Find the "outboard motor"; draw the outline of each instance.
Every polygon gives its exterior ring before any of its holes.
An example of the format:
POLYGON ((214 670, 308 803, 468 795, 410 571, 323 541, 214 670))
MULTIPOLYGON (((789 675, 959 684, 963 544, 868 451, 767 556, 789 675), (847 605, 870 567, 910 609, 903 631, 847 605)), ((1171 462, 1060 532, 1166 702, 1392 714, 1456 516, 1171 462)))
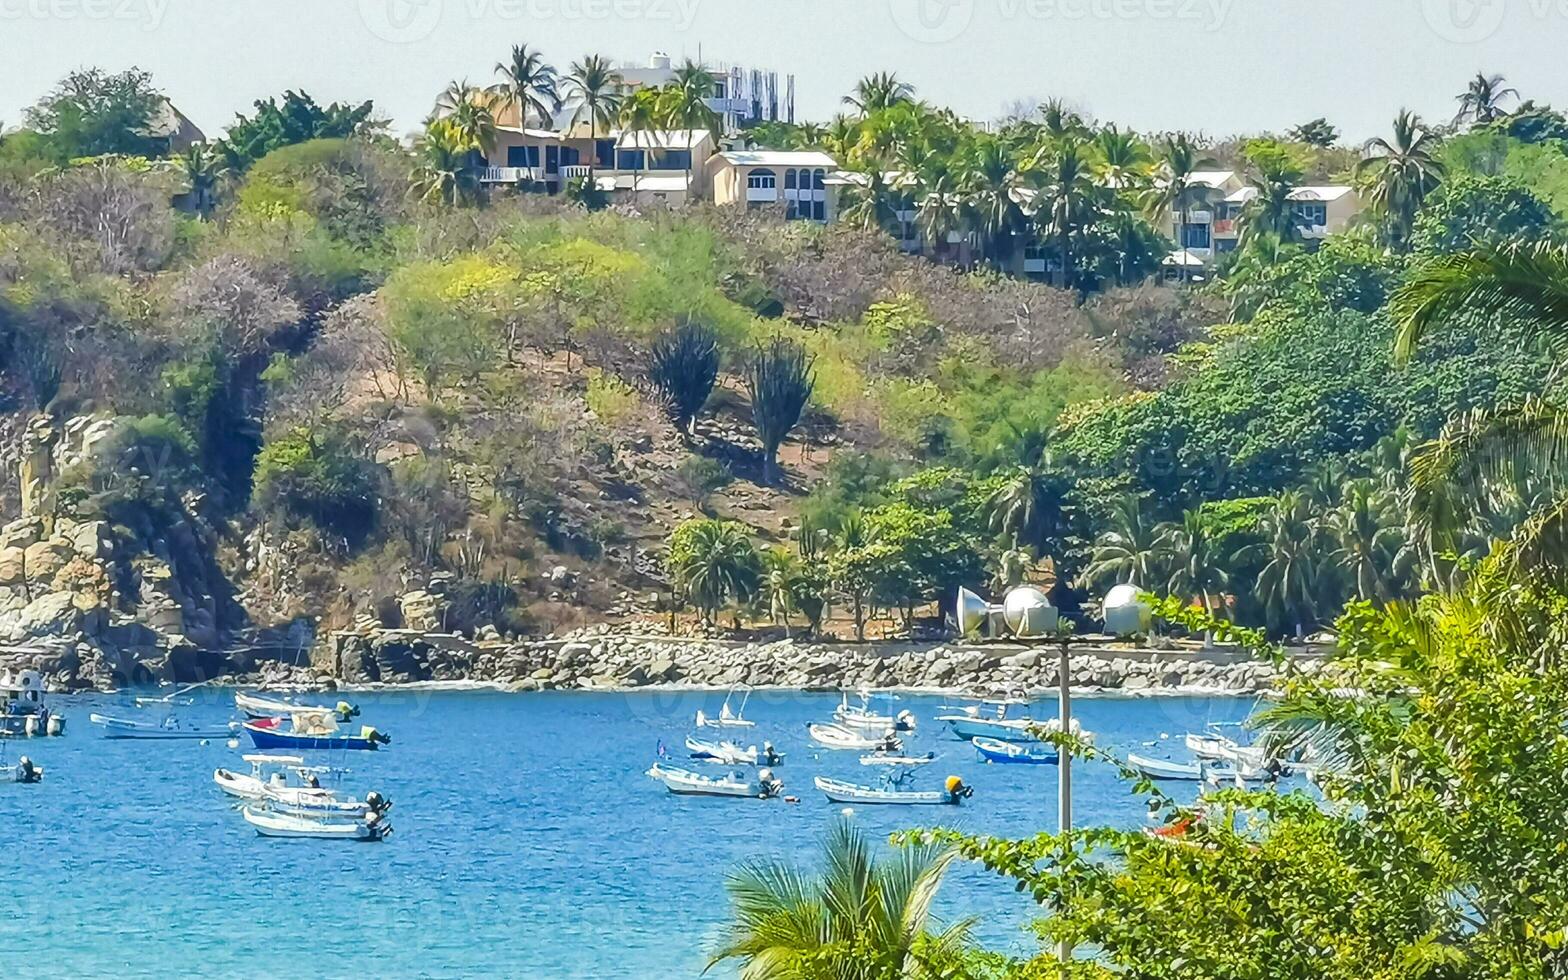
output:
POLYGON ((386 745, 391 743, 391 736, 380 732, 373 727, 367 725, 362 728, 362 736, 375 744, 386 745))
POLYGON ((782 787, 782 782, 774 777, 771 769, 763 768, 758 771, 758 781, 761 797, 768 798, 776 795, 782 787))
POLYGON ((945 788, 950 800, 954 802, 972 797, 973 789, 965 784, 959 776, 949 775, 945 782, 945 788))
POLYGON ((899 712, 895 718, 894 727, 896 731, 903 732, 914 732, 916 725, 916 718, 910 710, 906 709, 899 712))
POLYGON ((18 761, 16 779, 18 783, 31 784, 40 782, 42 778, 42 770, 35 766, 31 759, 26 756, 21 756, 18 761))
POLYGON ((368 809, 374 814, 381 815, 388 811, 392 806, 391 802, 384 797, 378 791, 372 791, 367 794, 365 802, 368 809))

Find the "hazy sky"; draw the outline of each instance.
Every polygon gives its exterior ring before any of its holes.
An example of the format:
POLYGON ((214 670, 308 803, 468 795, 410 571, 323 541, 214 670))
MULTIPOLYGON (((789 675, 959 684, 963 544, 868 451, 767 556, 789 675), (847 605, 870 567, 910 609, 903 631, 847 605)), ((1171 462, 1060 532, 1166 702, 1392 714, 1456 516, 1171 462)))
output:
POLYGON ((1150 130, 1195 129, 1217 136, 1288 126, 1324 114, 1355 140, 1383 130, 1401 104, 1443 119, 1453 112, 1453 96, 1476 71, 1501 72, 1528 97, 1568 105, 1562 50, 1568 38, 1568 0, 744 0, 0 0, 0 119, 10 125, 68 69, 85 65, 145 67, 180 108, 213 136, 258 98, 301 87, 322 101, 372 99, 400 133, 414 127, 449 79, 486 81, 512 42, 535 44, 560 67, 590 51, 642 63, 653 50, 793 73, 797 80, 797 117, 826 119, 858 76, 891 69, 916 86, 920 96, 973 117, 994 118, 1018 100, 1059 96, 1101 119, 1150 130))

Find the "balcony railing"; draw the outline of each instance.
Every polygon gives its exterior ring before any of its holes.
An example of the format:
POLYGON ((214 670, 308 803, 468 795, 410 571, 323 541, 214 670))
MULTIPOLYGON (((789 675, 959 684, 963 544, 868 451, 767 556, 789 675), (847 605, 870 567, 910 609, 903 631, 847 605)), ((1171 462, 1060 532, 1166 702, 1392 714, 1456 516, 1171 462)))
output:
POLYGON ((573 164, 575 165, 565 165, 560 168, 560 173, 562 178, 568 180, 587 177, 592 173, 594 168, 588 165, 573 164))
POLYGON ((1220 219, 1214 222, 1212 231, 1214 236, 1225 237, 1233 237, 1239 232, 1238 223, 1235 219, 1220 219))
POLYGON ((1187 222, 1190 224, 1208 224, 1212 222, 1213 218, 1213 212, 1206 210, 1195 210, 1187 212, 1187 222))
POLYGON ((527 167, 513 167, 491 166, 480 169, 479 180, 484 183, 517 183, 527 181, 542 180, 539 168, 527 167))
POLYGON ((746 201, 751 202, 775 202, 779 199, 776 187, 746 187, 746 201))

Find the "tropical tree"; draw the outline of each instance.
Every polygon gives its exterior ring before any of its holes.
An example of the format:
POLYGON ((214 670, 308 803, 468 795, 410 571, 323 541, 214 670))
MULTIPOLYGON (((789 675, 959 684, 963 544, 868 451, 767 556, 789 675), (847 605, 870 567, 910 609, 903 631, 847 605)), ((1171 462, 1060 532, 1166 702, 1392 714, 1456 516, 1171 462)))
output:
POLYGON ((519 128, 527 128, 531 117, 536 118, 542 128, 548 129, 555 113, 561 108, 562 101, 559 89, 560 81, 556 69, 545 61, 541 53, 525 44, 512 46, 509 60, 497 63, 494 70, 501 80, 490 90, 517 108, 519 128))
POLYGON ((1470 82, 1466 91, 1455 98, 1461 105, 1453 123, 1457 126, 1465 124, 1486 125, 1504 117, 1507 113, 1502 106, 1503 102, 1510 98, 1518 100, 1520 95, 1516 89, 1506 86, 1506 79, 1500 74, 1489 75, 1479 72, 1470 82))
POLYGON ((964 222, 978 237, 983 258, 998 266, 1002 266, 1013 251, 1015 234, 1023 229, 1027 221, 1020 205, 1020 190, 1024 185, 1013 157, 1005 143, 996 136, 980 135, 970 143, 960 165, 962 169, 957 181, 960 192, 964 222))
POLYGON ((1404 531, 1401 523, 1396 520, 1396 505, 1389 492, 1368 479, 1353 481, 1343 489, 1343 503, 1323 516, 1323 529, 1334 546, 1327 556, 1351 584, 1356 598, 1365 601, 1388 602, 1402 591, 1395 572, 1404 546, 1404 531))
POLYGON ((662 397, 671 420, 685 439, 695 435, 695 422, 715 384, 720 364, 720 354, 717 335, 710 328, 696 321, 687 321, 674 330, 663 335, 655 341, 650 352, 649 381, 662 397))
POLYGON ((972 921, 965 919, 938 931, 930 908, 955 853, 947 847, 924 844, 902 845, 879 859, 867 834, 846 820, 832 826, 823 843, 823 870, 815 875, 779 862, 753 862, 738 867, 725 881, 733 907, 733 921, 709 965, 738 959, 741 980, 801 980, 835 978, 859 980, 930 980, 951 975, 965 950, 972 921))
MULTIPOLYGON (((1166 522, 1160 526, 1160 546, 1168 556, 1170 572, 1168 592, 1187 601, 1197 598, 1206 613, 1214 615, 1220 607, 1224 591, 1230 580, 1223 564, 1229 556, 1219 555, 1217 543, 1201 513, 1197 509, 1185 511, 1180 522, 1166 522)), ((1205 643, 1213 641, 1210 635, 1205 643)))
POLYGON ((762 444, 763 480, 768 483, 776 482, 779 476, 777 457, 778 447, 798 423, 815 387, 813 359, 800 344, 783 337, 776 337, 769 342, 758 347, 747 365, 746 380, 751 400, 754 424, 762 444))
POLYGON ((470 199, 477 186, 469 161, 472 145, 449 119, 436 119, 429 122, 415 145, 416 164, 411 184, 411 193, 422 201, 456 205, 470 199))
POLYGON ((1303 222, 1297 210, 1294 196, 1303 175, 1300 165, 1288 152, 1278 147, 1259 147, 1250 156, 1251 169, 1246 178, 1252 194, 1242 211, 1240 247, 1246 248, 1257 236, 1266 236, 1282 245, 1298 242, 1303 238, 1303 222))
MULTIPOLYGON (((687 59, 676 69, 670 82, 665 88, 665 95, 662 103, 664 119, 668 128, 687 132, 706 131, 716 143, 722 120, 709 104, 717 89, 717 83, 713 75, 702 65, 687 59)), ((691 182, 693 166, 693 148, 688 145, 686 173, 688 188, 691 182)))
POLYGON ((1315 623, 1317 616, 1317 593, 1322 560, 1318 540, 1317 522, 1305 497, 1297 492, 1288 492, 1281 495, 1270 510, 1259 519, 1259 543, 1246 546, 1233 558, 1237 564, 1259 559, 1263 562, 1255 587, 1257 597, 1270 619, 1293 629, 1298 642, 1304 641, 1307 625, 1315 623))
POLYGON ((472 85, 466 80, 453 81, 438 99, 437 110, 466 145, 472 158, 476 158, 490 152, 495 145, 497 134, 496 112, 499 102, 495 93, 472 85))
POLYGON ((914 98, 913 86, 899 79, 895 73, 879 72, 864 77, 857 83, 853 92, 843 97, 843 103, 852 106, 863 118, 900 104, 912 102, 914 98))
MULTIPOLYGON (((574 126, 585 119, 589 126, 590 141, 595 141, 601 128, 608 132, 618 118, 623 100, 624 79, 607 58, 600 55, 589 55, 571 65, 565 82, 566 93, 576 102, 570 120, 574 126)), ((590 155, 589 171, 591 179, 596 152, 590 155)))
POLYGON ((1031 166, 1031 170, 1040 177, 1042 202, 1035 215, 1041 234, 1055 240, 1060 267, 1058 286, 1068 289, 1076 280, 1073 267, 1072 243, 1074 234, 1091 220, 1091 202, 1096 190, 1088 158, 1080 143, 1072 140, 1061 140, 1047 143, 1031 166))
POLYGON ((646 163, 647 148, 653 142, 642 137, 657 131, 665 122, 665 110, 663 93, 656 89, 643 88, 635 91, 625 99, 621 107, 620 122, 623 132, 633 138, 634 145, 641 147, 641 151, 637 153, 638 166, 633 178, 633 192, 635 196, 640 177, 646 163))
POLYGON ((1040 555, 1051 555, 1060 560, 1064 557, 1066 530, 1073 508, 1069 500, 1070 485, 1064 475, 1055 465, 1050 453, 1042 451, 1026 461, 1015 465, 986 501, 990 529, 1009 538, 1015 548, 1031 547, 1040 555))
POLYGON ((679 525, 671 535, 666 562, 668 572, 687 598, 699 608, 705 625, 712 626, 718 610, 731 600, 746 601, 756 593, 761 580, 762 568, 760 559, 748 536, 746 527, 738 522, 696 518, 679 525))
MULTIPOLYGON (((1160 152, 1159 161, 1162 177, 1145 197, 1146 210, 1152 220, 1158 223, 1164 222, 1173 211, 1178 213, 1178 249, 1185 251, 1195 173, 1216 165, 1213 158, 1202 152, 1186 134, 1177 134, 1165 143, 1160 152)), ((1180 276, 1185 280, 1189 274, 1185 262, 1180 269, 1180 276)))
POLYGON ((368 100, 356 105, 333 102, 323 108, 306 92, 289 90, 284 93, 281 102, 275 98, 255 101, 253 116, 238 115, 217 145, 232 171, 243 171, 268 154, 280 148, 318 139, 342 139, 370 134, 382 128, 385 122, 372 119, 373 103, 368 100))
POLYGON ((191 205, 200 219, 205 220, 210 216, 216 204, 217 189, 230 170, 217 153, 206 143, 194 143, 178 159, 181 174, 189 184, 191 205))
POLYGON ((1339 131, 1324 118, 1320 117, 1292 128, 1289 133, 1291 139, 1317 149, 1327 149, 1333 147, 1340 137, 1339 131))
POLYGON ((1122 193, 1137 192, 1148 187, 1154 164, 1154 158, 1148 146, 1133 133, 1122 131, 1114 125, 1108 125, 1095 134, 1090 147, 1090 157, 1095 174, 1108 186, 1122 193))
POLYGON ((1410 111, 1403 110, 1396 116, 1392 138, 1377 137, 1366 144, 1364 158, 1357 164, 1356 173, 1370 195, 1370 204, 1383 216, 1386 239, 1397 248, 1403 250, 1407 245, 1417 212, 1427 196, 1442 183, 1446 167, 1436 156, 1438 136, 1410 111))
POLYGON ((1091 550, 1090 559, 1080 576, 1080 584, 1087 589, 1102 585, 1133 584, 1148 589, 1162 588, 1169 582, 1168 555, 1165 549, 1166 540, 1157 524, 1150 519, 1138 497, 1129 495, 1117 500, 1102 532, 1096 537, 1091 550))

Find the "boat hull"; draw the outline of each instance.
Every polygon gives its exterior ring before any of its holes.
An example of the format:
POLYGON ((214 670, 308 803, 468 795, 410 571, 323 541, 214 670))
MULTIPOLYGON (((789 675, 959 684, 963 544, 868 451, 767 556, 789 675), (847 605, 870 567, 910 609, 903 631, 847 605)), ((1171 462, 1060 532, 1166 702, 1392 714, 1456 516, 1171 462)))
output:
POLYGON ((822 777, 815 777, 814 785, 832 802, 868 805, 957 805, 962 797, 943 791, 910 791, 888 790, 846 783, 822 777))
POLYGON ((189 740, 227 739, 234 733, 231 726, 174 727, 95 714, 90 714, 89 720, 104 730, 104 737, 108 739, 189 740))
POLYGON ((254 746, 259 749, 331 751, 340 750, 374 751, 380 749, 380 743, 368 737, 353 735, 312 736, 280 731, 247 723, 243 728, 249 735, 254 746))
POLYGON ((342 840, 369 842, 382 840, 392 829, 383 820, 372 824, 357 820, 322 820, 277 813, 245 807, 242 811, 245 820, 262 836, 276 838, 342 840))
POLYGON ((988 762, 1000 764, 1054 765, 1059 763, 1059 753, 1044 746, 1038 742, 1033 745, 1024 745, 978 735, 970 741, 979 755, 988 762))
POLYGON ((1221 780, 1234 780, 1238 775, 1238 771, 1233 768, 1201 764, 1186 764, 1154 759, 1130 753, 1126 758, 1127 766, 1148 778, 1159 781, 1203 781, 1211 777, 1221 780))

